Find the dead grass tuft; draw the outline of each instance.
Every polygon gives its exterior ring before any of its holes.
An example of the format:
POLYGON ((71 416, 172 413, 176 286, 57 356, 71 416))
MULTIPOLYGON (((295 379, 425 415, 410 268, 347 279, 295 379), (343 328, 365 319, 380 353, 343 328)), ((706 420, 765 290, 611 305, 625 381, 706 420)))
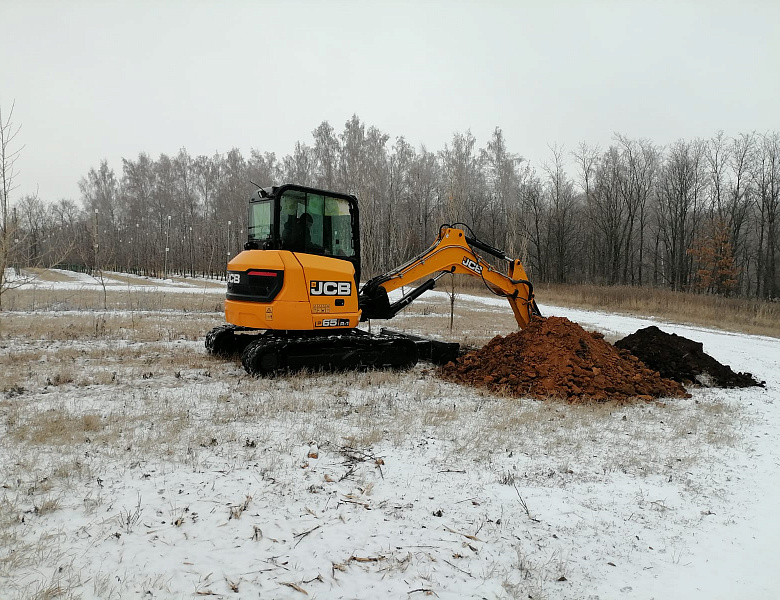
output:
POLYGON ((60 498, 49 496, 44 496, 36 501, 34 508, 35 515, 44 515, 55 511, 60 508, 60 498))
POLYGON ((62 409, 52 409, 30 415, 27 422, 17 421, 15 429, 9 431, 15 439, 38 445, 66 445, 87 442, 107 442, 115 437, 107 426, 106 420, 96 414, 73 415, 62 409))
POLYGON ((454 403, 447 406, 434 408, 425 412, 422 419, 423 426, 440 426, 458 420, 460 416, 454 403))
POLYGON ((58 386, 73 383, 74 379, 72 372, 69 370, 61 370, 53 375, 53 376, 47 379, 47 385, 54 386, 58 386))

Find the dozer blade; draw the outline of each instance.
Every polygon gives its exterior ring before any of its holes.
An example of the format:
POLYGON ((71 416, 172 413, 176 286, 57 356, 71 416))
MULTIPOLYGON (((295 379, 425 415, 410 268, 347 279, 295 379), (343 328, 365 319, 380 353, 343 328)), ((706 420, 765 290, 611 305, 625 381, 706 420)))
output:
POLYGON ((460 352, 460 344, 453 342, 447 342, 426 337, 401 332, 387 328, 382 328, 380 331, 381 335, 409 340, 415 343, 418 351, 419 359, 439 365, 443 365, 456 360, 460 352))

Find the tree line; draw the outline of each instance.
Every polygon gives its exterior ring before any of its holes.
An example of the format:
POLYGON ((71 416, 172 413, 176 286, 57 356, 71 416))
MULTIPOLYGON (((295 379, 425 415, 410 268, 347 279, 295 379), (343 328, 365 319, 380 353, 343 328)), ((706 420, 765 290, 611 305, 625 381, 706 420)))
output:
POLYGON ((224 154, 192 156, 185 149, 154 159, 147 154, 123 159, 120 174, 103 161, 80 179, 80 202, 64 199, 52 203, 30 194, 11 205, 4 196, 3 232, 15 231, 8 264, 33 265, 48 261, 91 269, 111 269, 155 276, 224 273, 226 260, 241 251, 246 237, 247 200, 256 183, 262 187, 287 182, 356 194, 361 208, 361 243, 365 277, 393 268, 431 244, 442 223, 466 223, 479 238, 522 260, 534 282, 646 285, 719 294, 776 299, 780 290, 778 269, 780 198, 780 136, 777 132, 740 134, 732 138, 720 132, 709 139, 680 140, 665 146, 616 134, 607 149, 584 143, 572 150, 552 146, 549 159, 537 169, 510 148, 502 130, 497 127, 483 148, 469 131, 458 133, 439 151, 413 147, 404 137, 394 138, 352 116, 339 134, 326 120, 313 130, 310 141, 296 143, 292 153, 280 158, 275 153, 252 149, 248 158, 235 148, 224 154))

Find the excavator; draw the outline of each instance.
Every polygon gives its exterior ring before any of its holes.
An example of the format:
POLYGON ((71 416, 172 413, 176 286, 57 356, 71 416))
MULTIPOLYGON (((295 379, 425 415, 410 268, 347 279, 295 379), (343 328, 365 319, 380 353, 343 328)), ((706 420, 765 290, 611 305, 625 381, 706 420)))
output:
POLYGON ((358 201, 353 195, 290 184, 256 189, 249 200, 248 237, 243 251, 227 263, 226 323, 211 330, 204 341, 208 353, 223 356, 240 354, 243 366, 250 375, 260 376, 301 369, 411 368, 421 358, 442 364, 457 357, 458 345, 384 329, 375 334, 358 327, 360 322, 390 319, 428 290, 433 290, 438 280, 449 272, 480 278, 492 293, 506 298, 521 329, 535 316, 541 316, 534 299, 533 288, 520 261, 478 239, 465 224, 442 225, 432 246, 402 265, 361 285, 360 227, 358 201), (506 263, 506 274, 496 269, 477 253, 477 249, 506 263), (414 288, 392 302, 388 293, 415 284, 414 288))

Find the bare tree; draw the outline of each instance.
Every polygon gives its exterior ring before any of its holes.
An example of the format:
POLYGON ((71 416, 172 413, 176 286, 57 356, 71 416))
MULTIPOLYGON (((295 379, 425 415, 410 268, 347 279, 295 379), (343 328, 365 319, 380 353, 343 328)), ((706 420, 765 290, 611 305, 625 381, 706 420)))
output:
POLYGON ((345 124, 344 131, 339 135, 341 152, 339 161, 341 181, 344 191, 355 194, 361 201, 361 249, 363 257, 363 273, 367 276, 375 275, 386 269, 389 263, 386 252, 387 248, 388 207, 389 167, 386 148, 389 136, 374 127, 366 128, 357 115, 353 115, 345 124))
POLYGON ((509 255, 514 256, 519 242, 519 232, 522 227, 523 216, 516 201, 521 179, 527 172, 520 172, 520 166, 525 160, 518 155, 509 152, 502 130, 496 127, 486 148, 482 152, 482 161, 486 171, 486 179, 491 208, 491 241, 506 249, 509 255))
POLYGON ((748 275, 751 250, 751 239, 749 223, 750 216, 751 200, 755 193, 755 187, 750 175, 750 170, 754 166, 756 158, 756 134, 743 134, 732 140, 729 155, 730 178, 727 189, 727 201, 725 213, 719 216, 728 226, 730 234, 729 242, 733 250, 739 288, 749 287, 749 283, 746 279, 748 275))
POLYGON ((621 190, 625 218, 623 254, 623 266, 621 280, 623 284, 643 284, 644 251, 644 234, 647 215, 648 201, 655 185, 658 166, 658 151, 652 143, 646 140, 633 140, 617 133, 616 138, 619 144, 622 167, 621 190))
POLYGON ((445 145, 445 149, 440 153, 442 163, 444 180, 443 184, 447 199, 447 219, 451 222, 464 222, 468 224, 476 231, 481 230, 482 221, 485 216, 484 206, 486 197, 483 179, 481 158, 475 147, 477 141, 468 129, 465 134, 456 133, 453 137, 451 146, 445 145))
POLYGON ((420 241, 420 245, 413 250, 415 254, 431 243, 433 238, 433 230, 437 224, 433 222, 440 208, 440 167, 434 152, 429 152, 423 144, 410 167, 410 185, 411 203, 410 212, 413 217, 420 241))
POLYGON ((50 255, 60 259, 48 261, 52 266, 61 262, 71 265, 81 262, 76 250, 76 246, 74 242, 78 237, 82 216, 76 203, 72 200, 62 199, 51 206, 51 219, 52 223, 51 242, 49 249, 50 255))
POLYGON ((20 230, 24 232, 23 240, 19 242, 21 246, 19 250, 26 265, 40 264, 45 252, 44 241, 48 233, 47 212, 46 206, 36 194, 24 195, 15 208, 20 230))
POLYGON ((338 168, 339 155, 341 150, 339 140, 333 128, 327 121, 323 121, 312 133, 314 140, 313 152, 315 161, 316 180, 316 184, 323 189, 335 190, 337 186, 338 168))
MULTIPOLYGON (((598 146, 589 146, 583 141, 572 154, 576 162, 582 190, 584 194, 584 214, 589 217, 595 213, 593 205, 593 189, 598 163, 600 151, 598 146)), ((585 250, 587 279, 591 281, 595 280, 596 270, 597 240, 591 223, 584 227, 585 236, 584 243, 585 250)))
POLYGON ((9 271, 14 251, 18 245, 19 228, 17 220, 10 215, 10 195, 16 187, 14 180, 17 173, 15 165, 23 147, 17 147, 13 144, 22 126, 13 123, 13 114, 16 103, 12 103, 11 109, 5 116, 0 105, 0 209, 2 221, 0 225, 0 308, 2 308, 2 294, 8 289, 21 285, 22 281, 18 275, 11 277, 9 271))
POLYGON ((523 221, 525 237, 528 241, 528 254, 531 271, 539 281, 550 281, 550 273, 549 232, 547 226, 549 222, 549 204, 545 202, 543 184, 534 172, 519 190, 519 202, 525 217, 523 221))
POLYGON ((547 175, 547 195, 550 205, 548 226, 552 268, 551 275, 552 281, 560 283, 566 282, 571 271, 575 249, 575 226, 576 208, 572 181, 568 177, 565 171, 563 161, 564 151, 562 147, 554 146, 550 148, 552 153, 552 162, 544 164, 543 169, 547 175))
POLYGON ((622 203, 621 191, 624 177, 623 166, 618 148, 612 145, 602 156, 596 171, 596 179, 588 208, 592 234, 595 238, 597 274, 607 284, 619 283, 622 260, 622 253, 627 233, 622 203))
POLYGON ((780 282, 778 282, 778 253, 780 253, 780 228, 777 223, 780 218, 780 134, 772 133, 762 136, 759 158, 756 163, 754 177, 756 181, 757 192, 755 202, 760 217, 759 228, 757 283, 757 291, 760 296, 769 299, 777 298, 780 293, 780 282))
POLYGON ((672 146, 661 175, 658 203, 659 226, 665 251, 663 275, 674 291, 686 289, 691 279, 693 263, 688 251, 692 246, 698 229, 701 225, 704 201, 705 177, 704 143, 699 140, 688 142, 680 140, 672 146))
POLYGON ((247 163, 248 173, 250 181, 264 187, 281 183, 281 166, 274 152, 266 152, 262 153, 255 149, 251 150, 250 158, 247 163))
POLYGON ((386 244, 388 248, 388 261, 390 265, 399 264, 414 255, 421 244, 419 237, 419 230, 415 225, 415 217, 414 202, 412 192, 412 171, 416 156, 414 148, 402 137, 398 137, 393 147, 388 162, 389 172, 388 176, 389 184, 388 195, 386 244))

